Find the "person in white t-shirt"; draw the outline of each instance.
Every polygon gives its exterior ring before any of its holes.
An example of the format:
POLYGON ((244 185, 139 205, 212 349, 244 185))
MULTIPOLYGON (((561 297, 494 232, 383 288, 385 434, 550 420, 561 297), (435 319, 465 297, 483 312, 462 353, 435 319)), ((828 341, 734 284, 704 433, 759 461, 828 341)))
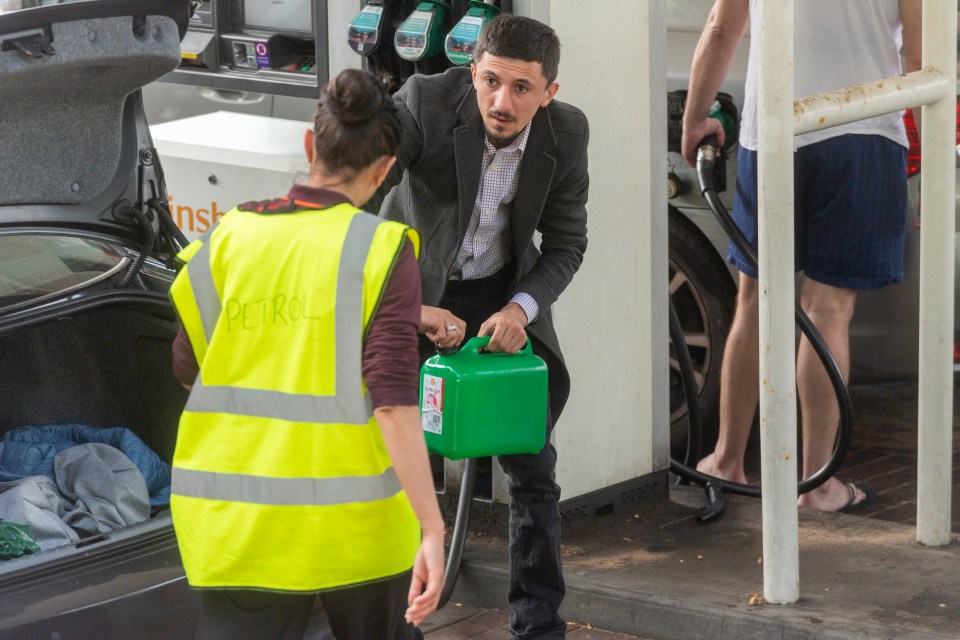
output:
MULTIPOLYGON (((892 113, 795 137, 796 270, 804 272, 799 294, 802 307, 824 337, 846 378, 850 367, 848 329, 859 290, 876 289, 902 280, 906 201, 906 137, 900 113, 892 113)), ((797 0, 794 5, 794 98, 798 98, 897 75, 921 68, 921 0, 797 0)), ((698 471, 745 484, 744 455, 758 399, 758 272, 732 243, 727 258, 740 270, 737 309, 727 342, 721 374, 720 430, 716 449, 697 464, 698 471)), ((737 48, 748 27, 757 34, 757 0, 716 0, 694 55, 683 122, 682 152, 688 163, 694 164, 698 142, 715 133, 722 145, 724 134, 720 121, 707 117, 737 48)), ((802 416, 804 478, 810 476, 824 465, 832 453, 840 415, 830 381, 806 337, 802 338, 797 357, 797 387, 802 416)), ((757 112, 758 38, 751 39, 739 144, 737 186, 733 218, 756 249, 757 227, 757 112)), ((826 511, 850 512, 875 502, 875 491, 833 478, 799 498, 799 505, 826 511)))

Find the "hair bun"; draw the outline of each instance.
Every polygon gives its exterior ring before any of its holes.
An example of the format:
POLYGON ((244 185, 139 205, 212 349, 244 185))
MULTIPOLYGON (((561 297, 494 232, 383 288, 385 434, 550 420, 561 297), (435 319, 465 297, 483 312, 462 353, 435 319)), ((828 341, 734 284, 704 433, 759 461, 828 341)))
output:
POLYGON ((384 86, 376 77, 369 73, 356 69, 348 69, 338 75, 328 86, 327 90, 321 100, 322 105, 334 115, 341 124, 349 126, 358 126, 366 124, 375 118, 389 100, 384 86))
POLYGON ((395 154, 402 132, 402 126, 397 105, 382 82, 375 75, 356 69, 347 69, 327 82, 320 94, 314 121, 315 164, 321 166, 326 175, 337 175, 348 180, 380 158, 395 154))

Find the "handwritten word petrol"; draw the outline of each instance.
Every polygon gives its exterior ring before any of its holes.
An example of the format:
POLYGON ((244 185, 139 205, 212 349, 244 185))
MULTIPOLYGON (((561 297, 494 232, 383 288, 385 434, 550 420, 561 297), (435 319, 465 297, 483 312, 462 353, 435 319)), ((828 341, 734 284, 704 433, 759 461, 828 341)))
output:
POLYGON ((333 317, 333 300, 322 292, 317 291, 309 294, 289 295, 281 293, 274 296, 246 302, 233 298, 227 299, 224 308, 228 331, 245 331, 273 326, 284 326, 305 320, 312 321, 333 317))

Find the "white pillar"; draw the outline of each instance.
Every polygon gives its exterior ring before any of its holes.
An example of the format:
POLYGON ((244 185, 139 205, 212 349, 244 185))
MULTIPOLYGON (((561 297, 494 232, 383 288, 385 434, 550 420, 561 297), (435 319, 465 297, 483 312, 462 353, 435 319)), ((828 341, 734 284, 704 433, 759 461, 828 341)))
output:
MULTIPOLYGON (((952 434, 954 300, 955 238, 955 95, 951 90, 949 95, 922 108, 921 252, 919 375, 917 537, 920 543, 936 546, 950 544, 951 536, 952 434)), ((951 88, 956 86, 956 1, 923 2, 923 66, 945 73, 951 88)))
POLYGON ((669 468, 669 381, 667 315, 668 253, 666 189, 666 29, 664 0, 633 2, 553 0, 549 2, 527 2, 524 10, 540 9, 534 17, 548 16, 562 43, 558 98, 582 109, 590 121, 589 152, 590 184, 588 229, 589 243, 582 268, 554 307, 557 329, 572 379, 571 396, 555 431, 558 462, 557 474, 565 499, 669 468), (597 34, 609 34, 612 19, 626 30, 612 41, 597 34))
POLYGON ((759 2, 761 32, 751 36, 760 38, 760 62, 758 116, 758 163, 760 338, 760 405, 764 596, 767 602, 782 604, 795 602, 799 596, 799 575, 797 481, 794 300, 793 127, 793 0, 759 2))

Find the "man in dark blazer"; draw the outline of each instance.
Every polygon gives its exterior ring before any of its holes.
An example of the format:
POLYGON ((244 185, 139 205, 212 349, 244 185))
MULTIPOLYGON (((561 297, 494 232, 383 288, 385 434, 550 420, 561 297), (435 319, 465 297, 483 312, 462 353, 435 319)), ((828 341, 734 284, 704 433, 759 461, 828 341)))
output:
POLYGON ((411 77, 396 95, 404 131, 394 170, 367 208, 386 218, 407 223, 422 234, 421 265, 423 297, 421 357, 435 354, 435 346, 453 346, 471 335, 492 336, 487 349, 515 354, 530 338, 534 352, 546 360, 549 373, 548 441, 540 454, 498 457, 509 480, 511 581, 508 596, 513 637, 523 640, 564 638, 566 626, 557 613, 565 591, 560 559, 559 488, 555 481, 556 450, 549 442, 549 434, 569 395, 570 383, 551 318, 551 307, 580 266, 586 246, 587 157, 588 123, 582 111, 554 100, 560 43, 551 27, 529 18, 503 14, 490 23, 481 36, 471 68, 453 68, 440 75, 411 77))

